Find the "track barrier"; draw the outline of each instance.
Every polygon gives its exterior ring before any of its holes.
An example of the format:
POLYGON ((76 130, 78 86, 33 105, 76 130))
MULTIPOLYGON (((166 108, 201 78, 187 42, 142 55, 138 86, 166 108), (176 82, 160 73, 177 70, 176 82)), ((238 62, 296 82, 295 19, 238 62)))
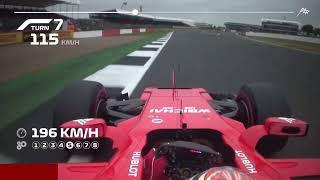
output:
POLYGON ((5 45, 9 44, 22 43, 23 41, 23 33, 21 32, 14 32, 12 33, 0 33, 0 45, 5 45))
POLYGON ((52 33, 58 33, 59 37, 59 38, 64 39, 69 39, 74 37, 74 31, 69 30, 67 31, 52 31, 52 33))
POLYGON ((293 35, 282 34, 266 33, 250 32, 246 32, 245 36, 261 37, 272 38, 279 39, 292 40, 305 42, 312 43, 320 44, 320 38, 310 37, 301 36, 293 35))

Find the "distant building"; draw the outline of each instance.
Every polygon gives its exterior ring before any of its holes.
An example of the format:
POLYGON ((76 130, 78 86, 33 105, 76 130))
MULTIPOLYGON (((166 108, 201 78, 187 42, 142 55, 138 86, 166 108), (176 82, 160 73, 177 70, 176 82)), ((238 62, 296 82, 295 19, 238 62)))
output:
POLYGON ((218 31, 225 31, 225 27, 219 26, 215 29, 218 31))
POLYGON ((213 28, 212 24, 204 23, 195 23, 195 26, 201 29, 212 29, 213 28))
POLYGON ((296 21, 292 21, 273 19, 262 19, 261 24, 261 28, 263 32, 279 33, 286 34, 290 34, 297 35, 300 29, 301 25, 301 23, 296 21))
POLYGON ((239 23, 228 22, 224 23, 226 29, 224 29, 228 32, 234 31, 241 32, 248 32, 250 31, 257 32, 261 31, 261 26, 259 25, 255 25, 251 24, 239 23))

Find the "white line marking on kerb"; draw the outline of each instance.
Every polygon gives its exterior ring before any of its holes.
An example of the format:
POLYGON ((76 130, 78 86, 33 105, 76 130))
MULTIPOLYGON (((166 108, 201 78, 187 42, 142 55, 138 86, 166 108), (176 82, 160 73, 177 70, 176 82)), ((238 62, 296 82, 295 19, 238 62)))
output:
POLYGON ((122 93, 128 93, 130 96, 149 68, 171 37, 173 33, 171 32, 168 37, 166 42, 161 45, 147 45, 143 47, 160 48, 156 51, 143 51, 141 50, 135 51, 127 55, 131 57, 151 57, 144 66, 128 65, 115 65, 115 64, 107 66, 106 67, 87 77, 85 80, 98 81, 106 87, 120 87, 124 88, 122 93))
POLYGON ((152 43, 163 44, 164 42, 153 41, 152 43))
POLYGON ((143 66, 120 65, 119 65, 109 65, 86 78, 85 80, 88 80, 95 81, 99 82, 106 87, 126 87, 129 83, 135 79, 137 74, 141 74, 143 71, 143 66))
POLYGON ((148 48, 160 48, 164 45, 146 45, 143 47, 148 48))
POLYGON ((135 51, 127 55, 127 56, 142 57, 151 57, 153 56, 158 52, 154 51, 143 51, 137 50, 139 51, 135 51))
POLYGON ((130 96, 143 77, 144 75, 155 60, 160 53, 161 51, 165 46, 173 34, 173 32, 172 31, 169 35, 168 41, 163 44, 156 52, 143 67, 143 70, 141 74, 137 75, 135 80, 131 81, 125 88, 122 92, 123 93, 128 93, 129 95, 130 96))

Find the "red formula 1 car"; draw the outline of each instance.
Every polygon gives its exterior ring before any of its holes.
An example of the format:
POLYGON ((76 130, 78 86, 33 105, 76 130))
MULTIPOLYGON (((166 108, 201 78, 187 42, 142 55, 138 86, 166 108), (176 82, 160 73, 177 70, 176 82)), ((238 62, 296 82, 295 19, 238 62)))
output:
POLYGON ((89 141, 97 141, 100 147, 93 150, 68 151, 70 157, 90 156, 90 162, 72 163, 59 164, 59 180, 75 179, 80 180, 107 180, 115 179, 119 180, 136 179, 150 180, 211 179, 227 180, 248 179, 290 179, 290 177, 311 176, 320 176, 320 159, 268 159, 271 154, 281 150, 285 146, 289 136, 305 136, 308 130, 308 124, 301 120, 290 118, 290 111, 284 97, 274 88, 270 85, 261 83, 244 85, 236 96, 225 94, 209 93, 200 88, 146 88, 140 99, 130 99, 124 95, 112 100, 103 86, 97 82, 87 81, 80 81, 69 84, 58 96, 54 114, 54 122, 56 127, 85 129, 92 128, 96 130, 89 141))

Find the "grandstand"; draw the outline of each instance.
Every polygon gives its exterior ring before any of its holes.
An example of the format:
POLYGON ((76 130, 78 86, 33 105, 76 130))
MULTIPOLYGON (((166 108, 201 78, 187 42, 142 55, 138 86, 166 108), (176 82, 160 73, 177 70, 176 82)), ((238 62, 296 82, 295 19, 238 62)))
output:
POLYGON ((68 1, 56 0, 9 0, 7 1, 1 1, 0 4, 0 32, 11 32, 16 31, 17 27, 27 19, 34 18, 54 18, 69 19, 70 17, 65 16, 61 14, 14 14, 15 11, 33 12, 42 11, 46 11, 47 7, 60 6, 70 6, 79 5, 68 1))
POLYGON ((248 32, 250 31, 253 32, 264 32, 271 33, 288 34, 297 35, 299 32, 301 27, 301 23, 296 21, 292 21, 276 19, 267 19, 263 18, 261 21, 261 25, 256 25, 240 23, 228 22, 225 23, 226 31, 248 32))
POLYGON ((213 29, 213 25, 208 23, 195 23, 195 26, 201 29, 213 29))
POLYGON ((171 18, 154 16, 145 14, 141 14, 135 15, 131 14, 130 11, 128 11, 117 9, 111 9, 113 10, 103 11, 106 12, 115 12, 113 13, 102 13, 90 14, 90 19, 96 19, 94 20, 100 19, 104 20, 104 23, 108 22, 108 26, 104 26, 107 27, 121 26, 124 27, 131 27, 140 26, 138 27, 145 26, 143 27, 151 26, 157 28, 157 27, 164 28, 171 28, 175 26, 194 26, 194 24, 192 20, 176 18, 171 18))
POLYGON ((3 7, 7 8, 14 7, 19 8, 19 7, 27 9, 44 9, 42 8, 58 4, 64 3, 64 1, 60 0, 11 0, 7 1, 1 1, 2 8, 3 7))
POLYGON ((227 22, 225 23, 224 24, 226 29, 225 29, 227 32, 231 31, 242 32, 247 32, 251 31, 253 32, 257 32, 261 31, 261 26, 259 25, 250 24, 240 23, 231 22, 227 22))
POLYGON ((291 21, 275 19, 262 19, 261 21, 262 25, 262 29, 264 32, 279 33, 284 34, 288 34, 297 35, 301 27, 301 23, 297 21, 291 21))

